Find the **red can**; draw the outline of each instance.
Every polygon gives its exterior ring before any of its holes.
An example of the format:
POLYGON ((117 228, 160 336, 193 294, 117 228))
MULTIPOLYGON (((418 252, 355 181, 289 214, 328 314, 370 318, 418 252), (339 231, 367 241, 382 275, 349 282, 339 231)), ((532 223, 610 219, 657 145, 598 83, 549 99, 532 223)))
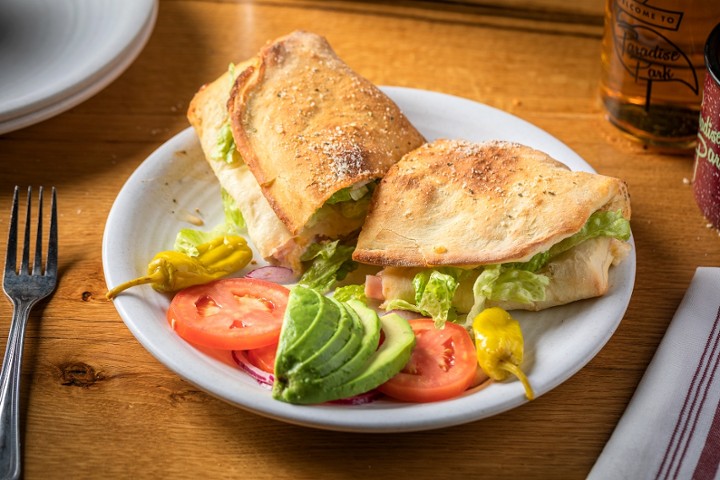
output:
POLYGON ((720 228, 720 25, 717 25, 709 35, 705 48, 705 60, 707 68, 700 114, 697 146, 695 152, 695 169, 693 181, 693 188, 696 201, 702 213, 715 228, 720 228))

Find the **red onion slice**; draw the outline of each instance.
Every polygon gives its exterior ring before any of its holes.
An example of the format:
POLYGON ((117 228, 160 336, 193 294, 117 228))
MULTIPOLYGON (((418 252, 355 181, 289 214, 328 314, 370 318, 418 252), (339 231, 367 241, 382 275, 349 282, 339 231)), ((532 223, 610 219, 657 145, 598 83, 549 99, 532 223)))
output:
MULTIPOLYGON (((274 382, 274 375, 267 372, 257 367, 250 362, 245 351, 235 350, 231 352, 233 359, 237 365, 263 387, 271 389, 274 382)), ((375 389, 370 391, 347 398, 329 401, 327 403, 339 405, 347 405, 354 406, 368 404, 383 395, 375 389)))
POLYGON ((238 366, 255 380, 262 386, 266 388, 271 388, 274 382, 274 375, 264 371, 265 370, 260 369, 251 363, 248 359, 245 351, 234 350, 232 353, 232 357, 238 366))
POLYGON ((372 390, 367 392, 363 393, 347 398, 329 401, 328 403, 338 405, 347 405, 354 406, 363 405, 371 403, 381 397, 383 394, 376 390, 372 390))
POLYGON ((295 283, 297 279, 291 269, 285 267, 273 266, 263 266, 265 267, 260 267, 251 271, 245 275, 246 278, 250 278, 263 280, 284 285, 285 284, 295 283))

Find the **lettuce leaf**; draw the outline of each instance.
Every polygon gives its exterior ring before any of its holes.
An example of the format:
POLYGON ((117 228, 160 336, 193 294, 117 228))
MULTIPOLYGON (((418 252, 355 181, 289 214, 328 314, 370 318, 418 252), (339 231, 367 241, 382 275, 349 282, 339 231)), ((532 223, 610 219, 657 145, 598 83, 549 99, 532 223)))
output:
POLYGON ((485 266, 473 285, 474 304, 467 317, 471 321, 476 315, 482 311, 487 300, 500 301, 510 301, 522 303, 530 303, 545 300, 545 289, 550 281, 548 277, 531 271, 513 267, 511 264, 485 266))
POLYGON ((230 122, 229 122, 224 123, 220 129, 216 146, 211 155, 212 159, 216 161, 224 161, 228 164, 233 164, 242 160, 237 149, 232 133, 230 122))
POLYGON ((475 302, 467 318, 471 320, 483 309, 486 300, 501 301, 511 301, 523 303, 530 303, 545 300, 545 289, 549 282, 548 277, 536 273, 555 257, 588 240, 603 236, 612 237, 626 242, 630 237, 631 233, 629 221, 623 217, 621 211, 599 211, 592 214, 580 231, 552 246, 549 250, 537 254, 528 261, 503 264, 485 267, 473 286, 473 293, 475 297, 475 302))
POLYGON ((376 182, 373 181, 360 186, 353 186, 344 188, 334 193, 325 203, 324 207, 331 205, 338 209, 343 216, 347 218, 358 218, 366 214, 376 182))
POLYGON ((355 201, 340 202, 337 206, 344 217, 350 219, 354 219, 366 216, 369 206, 371 198, 371 195, 367 195, 355 201))
POLYGON ((229 85, 229 89, 231 90, 235 82, 237 75, 236 69, 236 65, 235 64, 231 62, 228 66, 229 79, 230 79, 229 85))
MULTIPOLYGON (((242 162, 242 158, 237 150, 232 132, 230 120, 227 120, 221 127, 218 133, 218 138, 215 148, 211 154, 211 158, 216 161, 224 161, 228 164, 233 164, 237 162, 242 162)), ((233 86, 237 75, 235 63, 228 64, 229 80, 229 91, 233 86)))
POLYGON ((333 297, 337 300, 341 302, 346 302, 352 299, 358 300, 366 304, 367 304, 367 298, 365 294, 365 289, 364 285, 351 284, 353 285, 346 285, 335 289, 333 293, 333 297))
POLYGON ((189 256, 194 257, 199 256, 198 246, 211 241, 211 240, 216 237, 216 231, 209 232, 188 228, 184 228, 177 233, 173 249, 186 254, 189 256))
POLYGON ((447 321, 456 321, 457 313, 452 304, 455 293, 462 278, 468 274, 467 270, 451 267, 442 268, 425 270, 415 275, 412 282, 415 289, 415 304, 399 299, 389 301, 386 306, 387 310, 398 309, 413 311, 433 318, 437 328, 442 328, 447 321))
POLYGON ((566 251, 583 242, 590 239, 603 236, 610 237, 625 241, 629 240, 631 233, 630 224, 628 220, 623 217, 621 211, 599 211, 592 214, 580 231, 570 237, 565 239, 553 246, 550 250, 551 258, 566 251))
POLYGON ((355 247, 341 244, 337 240, 312 244, 301 258, 301 261, 311 261, 312 263, 299 280, 298 283, 318 291, 324 293, 330 290, 336 282, 345 278, 347 274, 357 268, 357 264, 350 259, 355 247))
POLYGON ((223 205, 225 224, 238 230, 245 230, 246 224, 241 211, 232 197, 225 189, 221 189, 221 197, 223 205))
POLYGON ((238 207, 230 195, 223 189, 221 189, 221 195, 224 212, 225 222, 218 225, 209 231, 205 231, 189 228, 181 229, 176 236, 173 249, 195 258, 199 253, 197 246, 207 243, 220 236, 241 234, 245 229, 245 221, 238 207))
POLYGON ((357 201, 364 197, 367 193, 371 191, 371 184, 366 184, 359 187, 352 186, 341 189, 334 193, 326 202, 328 204, 334 204, 351 201, 357 201))
MULTIPOLYGON (((521 303, 531 303, 544 300, 546 288, 550 281, 547 276, 536 273, 556 256, 590 239, 602 236, 607 236, 627 241, 631 234, 629 221, 619 211, 600 211, 593 213, 580 231, 556 244, 548 250, 537 254, 528 261, 485 266, 480 268, 480 273, 473 285, 474 304, 467 317, 470 322, 484 307, 486 301, 509 301, 521 303)), ((456 268, 425 269, 414 277, 415 297, 414 303, 399 299, 387 301, 386 309, 402 309, 416 312, 426 316, 431 316, 439 328, 447 321, 455 321, 457 317, 452 301, 459 284, 467 270, 456 268)))
POLYGON ((331 205, 339 203, 353 200, 351 193, 352 187, 346 187, 334 193, 325 203, 331 205))
POLYGON ((623 217, 621 211, 597 211, 592 214, 580 231, 554 245, 547 251, 538 253, 527 262, 507 264, 515 268, 536 272, 546 265, 552 258, 574 247, 587 240, 603 236, 612 237, 621 240, 626 241, 630 238, 631 232, 629 221, 623 217))

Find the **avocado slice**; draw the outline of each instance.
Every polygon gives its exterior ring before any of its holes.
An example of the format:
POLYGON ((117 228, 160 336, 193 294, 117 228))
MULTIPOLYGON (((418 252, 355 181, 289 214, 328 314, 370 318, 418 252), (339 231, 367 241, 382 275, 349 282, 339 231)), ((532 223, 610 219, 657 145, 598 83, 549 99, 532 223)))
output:
POLYGON ((339 363, 337 359, 333 358, 328 362, 341 364, 325 377, 318 375, 293 375, 283 384, 281 388, 273 389, 273 396, 278 399, 293 403, 322 403, 325 390, 342 384, 358 374, 377 349, 379 344, 381 324, 376 312, 358 300, 351 300, 344 304, 352 318, 362 326, 362 336, 358 340, 359 345, 353 346, 355 341, 353 337, 337 355, 345 361, 339 363))
MULTIPOLYGON (((366 319, 362 319, 355 310, 346 303, 342 303, 353 322, 353 328, 357 330, 357 334, 352 335, 342 349, 329 359, 327 368, 318 370, 315 378, 321 379, 325 385, 332 384, 332 379, 328 377, 335 372, 339 371, 343 371, 351 374, 359 368, 375 350, 379 342, 380 332, 380 326, 379 319, 370 317, 366 319)), ((339 378, 344 374, 340 373, 336 376, 339 378)))
POLYGON ((341 312, 337 304, 315 290, 301 286, 296 286, 291 291, 282 327, 274 369, 275 373, 275 386, 279 388, 288 381, 289 372, 302 361, 310 357, 316 352, 321 349, 336 332, 341 312))
POLYGON ((363 327, 364 333, 360 341, 360 345, 356 352, 339 367, 327 376, 317 379, 318 382, 322 384, 324 388, 328 388, 345 383, 349 379, 356 375, 364 366, 368 360, 376 351, 379 345, 381 329, 381 323, 377 313, 362 302, 357 300, 350 300, 345 303, 349 312, 363 327))
POLYGON ((345 398, 369 391, 384 383, 401 371, 409 361, 416 341, 414 333, 407 320, 398 315, 393 313, 380 318, 384 335, 384 341, 370 359, 361 373, 333 390, 333 394, 338 398, 345 398))
POLYGON ((292 403, 320 403, 332 400, 346 398, 369 391, 385 382, 402 370, 409 360, 415 343, 415 336, 408 322, 398 315, 394 314, 384 315, 380 320, 385 338, 383 343, 364 363, 358 372, 345 379, 342 383, 330 386, 323 382, 334 375, 339 375, 339 370, 329 376, 322 379, 301 379, 275 396, 275 389, 273 393, 275 398, 292 403))
POLYGON ((334 302, 340 311, 340 315, 335 332, 329 340, 311 356, 290 369, 293 375, 318 378, 326 375, 335 370, 347 361, 353 353, 353 344, 356 351, 359 346, 361 338, 364 332, 361 324, 349 312, 350 308, 329 297, 329 301, 334 302))
POLYGON ((318 316, 322 314, 322 309, 324 305, 323 300, 317 293, 309 289, 301 287, 295 287, 292 290, 288 300, 278 348, 284 351, 289 350, 305 333, 318 316))

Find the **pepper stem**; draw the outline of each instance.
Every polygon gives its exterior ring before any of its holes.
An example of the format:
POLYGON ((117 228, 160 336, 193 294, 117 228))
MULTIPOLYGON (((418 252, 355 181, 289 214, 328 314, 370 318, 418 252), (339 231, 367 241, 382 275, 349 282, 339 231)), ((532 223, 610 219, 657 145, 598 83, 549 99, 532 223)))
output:
POLYGON ((526 396, 530 400, 534 400, 534 393, 532 388, 527 377, 521 369, 515 364, 509 361, 505 360, 501 360, 497 367, 508 372, 516 376, 521 382, 525 390, 526 396))
POLYGON ((157 271, 152 274, 143 276, 137 278, 121 284, 108 291, 105 295, 107 299, 111 300, 115 298, 118 294, 127 289, 134 286, 156 282, 162 277, 162 272, 157 271))

